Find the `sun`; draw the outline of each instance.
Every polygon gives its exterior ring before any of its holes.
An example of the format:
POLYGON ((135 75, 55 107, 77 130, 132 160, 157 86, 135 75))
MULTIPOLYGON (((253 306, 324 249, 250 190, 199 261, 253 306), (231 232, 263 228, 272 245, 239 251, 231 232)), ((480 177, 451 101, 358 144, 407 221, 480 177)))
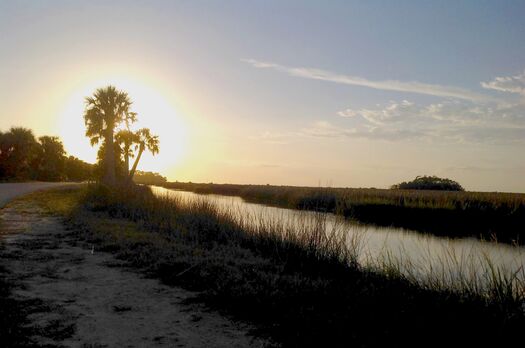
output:
POLYGON ((70 154, 92 163, 96 161, 97 147, 90 147, 89 140, 84 136, 85 128, 83 117, 84 103, 85 97, 91 95, 98 88, 113 84, 117 89, 127 92, 133 103, 131 109, 138 114, 138 121, 130 127, 134 130, 145 127, 149 128, 153 134, 159 135, 160 143, 160 153, 155 156, 145 152, 137 169, 150 171, 161 172, 169 171, 181 164, 187 156, 188 124, 182 115, 178 112, 172 97, 160 88, 156 88, 152 82, 127 76, 108 76, 86 81, 70 92, 60 113, 59 128, 59 134, 63 141, 66 149, 70 154))

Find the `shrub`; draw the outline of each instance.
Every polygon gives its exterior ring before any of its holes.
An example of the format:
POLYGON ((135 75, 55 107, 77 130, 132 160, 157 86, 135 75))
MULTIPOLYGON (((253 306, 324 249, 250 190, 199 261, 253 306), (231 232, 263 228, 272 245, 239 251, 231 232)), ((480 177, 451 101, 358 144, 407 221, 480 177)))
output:
POLYGON ((452 191, 464 191, 464 188, 457 182, 447 178, 440 178, 436 176, 417 176, 414 180, 407 182, 403 182, 399 184, 392 186, 392 189, 401 189, 424 190, 429 190, 452 191))

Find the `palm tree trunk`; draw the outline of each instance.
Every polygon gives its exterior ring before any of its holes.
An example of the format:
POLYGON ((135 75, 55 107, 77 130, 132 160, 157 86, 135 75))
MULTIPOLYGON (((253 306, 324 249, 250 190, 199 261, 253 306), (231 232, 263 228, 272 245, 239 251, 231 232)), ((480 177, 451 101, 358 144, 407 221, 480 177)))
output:
POLYGON ((113 126, 108 125, 106 132, 106 136, 105 139, 106 143, 105 156, 105 172, 103 180, 104 183, 110 186, 114 186, 116 182, 115 173, 115 158, 114 149, 113 130, 113 126))
POLYGON ((125 175, 128 176, 129 176, 129 153, 130 147, 126 145, 124 150, 125 156, 125 175))
POLYGON ((129 175, 130 180, 132 180, 135 173, 137 167, 142 154, 145 148, 141 143, 140 149, 138 155, 136 159, 129 175))

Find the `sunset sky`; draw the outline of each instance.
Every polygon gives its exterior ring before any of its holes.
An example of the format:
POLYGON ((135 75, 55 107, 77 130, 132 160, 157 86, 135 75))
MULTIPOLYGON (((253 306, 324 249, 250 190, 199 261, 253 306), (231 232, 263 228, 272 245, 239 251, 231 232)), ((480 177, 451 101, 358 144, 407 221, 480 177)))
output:
POLYGON ((425 174, 442 176, 457 180, 468 190, 525 192, 525 1, 512 1, 212 1, 0 1, 0 131, 16 125, 32 128, 37 135, 59 135, 69 153, 93 163, 97 153, 84 135, 83 100, 97 88, 111 84, 129 93, 140 121, 137 127, 147 126, 161 138, 160 155, 145 157, 139 169, 159 172, 173 181, 216 182, 322 186, 384 187, 425 174))

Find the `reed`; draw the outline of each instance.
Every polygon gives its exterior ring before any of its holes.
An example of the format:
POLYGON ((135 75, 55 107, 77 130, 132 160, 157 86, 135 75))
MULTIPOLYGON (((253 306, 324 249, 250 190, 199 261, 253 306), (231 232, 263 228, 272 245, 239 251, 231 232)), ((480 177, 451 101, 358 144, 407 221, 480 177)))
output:
POLYGON ((257 334, 268 335, 280 346, 375 346, 387 344, 394 346, 419 346, 431 336, 435 345, 447 345, 453 338, 457 344, 505 344, 516 337, 525 323, 523 308, 523 285, 521 276, 498 269, 488 262, 486 276, 491 277, 489 282, 469 283, 468 255, 444 255, 444 262, 452 262, 465 269, 459 275, 447 273, 447 267, 436 268, 428 279, 420 278, 419 266, 388 254, 366 265, 361 262, 366 245, 361 235, 350 237, 335 226, 327 223, 326 214, 306 214, 297 221, 290 221, 283 217, 270 217, 263 214, 241 215, 235 208, 219 208, 209 200, 186 201, 167 197, 155 197, 146 186, 132 191, 115 192, 99 187, 89 187, 85 193, 42 193, 46 198, 40 200, 52 210, 71 195, 77 194, 79 204, 67 214, 69 222, 100 248, 110 251, 165 282, 201 292, 198 298, 210 306, 257 325, 257 334))
POLYGON ((102 199, 96 189, 89 192, 86 202, 104 202, 105 208, 113 216, 126 218, 144 224, 146 228, 176 238, 183 238, 195 244, 225 243, 234 243, 268 257, 291 263, 298 263, 293 258, 308 260, 312 264, 338 264, 345 267, 373 272, 386 275, 388 279, 399 278, 419 287, 435 291, 449 291, 459 295, 469 296, 474 295, 484 297, 488 303, 506 301, 518 303, 525 300, 525 271, 522 267, 512 270, 495 266, 490 256, 486 252, 479 255, 470 250, 458 253, 451 247, 443 246, 444 253, 439 258, 439 263, 431 262, 431 250, 426 250, 428 258, 416 263, 400 255, 409 254, 402 252, 395 256, 391 252, 385 251, 375 259, 363 255, 365 240, 364 232, 347 233, 342 224, 328 224, 328 215, 319 211, 312 214, 284 215, 278 216, 240 211, 233 205, 220 207, 204 197, 196 200, 187 200, 183 198, 170 196, 154 196, 148 188, 142 187, 138 191, 118 192, 105 192, 102 199))
POLYGON ((350 219, 382 226, 396 226, 447 237, 463 237, 470 236, 483 239, 496 240, 507 243, 522 243, 522 235, 525 230, 525 194, 489 192, 463 192, 419 190, 327 188, 257 185, 209 184, 183 183, 176 182, 161 185, 166 188, 189 191, 197 193, 239 196, 247 201, 288 208, 336 213, 350 219))

